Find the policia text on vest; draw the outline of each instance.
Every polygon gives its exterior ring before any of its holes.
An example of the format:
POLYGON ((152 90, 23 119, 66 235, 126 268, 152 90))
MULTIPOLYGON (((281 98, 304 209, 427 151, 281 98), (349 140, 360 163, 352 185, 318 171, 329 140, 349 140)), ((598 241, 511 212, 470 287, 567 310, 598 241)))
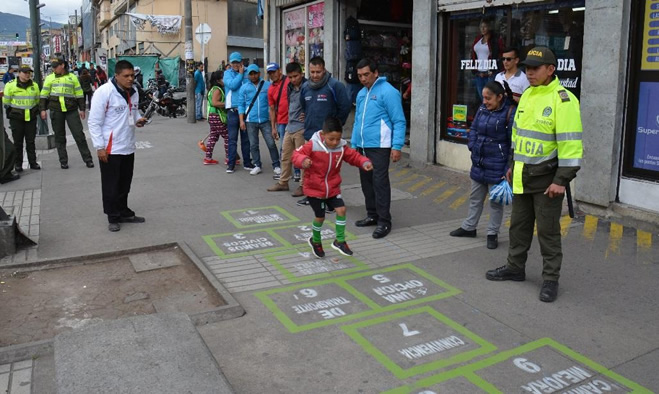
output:
POLYGON ((68 156, 66 148, 66 136, 65 123, 67 123, 79 150, 83 160, 90 168, 94 166, 91 154, 87 144, 81 120, 85 115, 85 102, 83 92, 77 77, 67 71, 65 64, 53 62, 55 72, 46 77, 41 91, 40 100, 41 116, 45 121, 46 115, 46 109, 50 110, 51 123, 55 136, 55 140, 61 167, 64 169, 68 168, 68 156))

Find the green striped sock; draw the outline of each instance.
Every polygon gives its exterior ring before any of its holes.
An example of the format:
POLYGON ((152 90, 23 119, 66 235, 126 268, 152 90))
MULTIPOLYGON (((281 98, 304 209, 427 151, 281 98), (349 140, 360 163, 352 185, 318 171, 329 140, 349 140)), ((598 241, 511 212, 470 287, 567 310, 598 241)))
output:
POLYGON ((323 223, 315 220, 312 223, 312 239, 314 243, 318 243, 321 242, 321 228, 323 223))
POLYGON ((345 235, 346 217, 344 216, 338 216, 337 214, 335 223, 336 225, 336 238, 338 242, 345 242, 345 235))

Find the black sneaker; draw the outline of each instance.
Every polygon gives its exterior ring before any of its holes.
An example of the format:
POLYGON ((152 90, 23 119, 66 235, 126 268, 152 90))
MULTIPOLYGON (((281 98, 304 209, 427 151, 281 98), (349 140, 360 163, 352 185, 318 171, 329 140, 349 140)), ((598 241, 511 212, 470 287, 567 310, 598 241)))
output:
POLYGON ((34 163, 29 165, 30 169, 35 170, 40 170, 41 168, 39 164, 38 163, 34 163))
POLYGON ((61 166, 61 169, 67 169, 69 168, 68 164, 62 163, 64 164, 59 165, 61 166))
POLYGON ((317 243, 313 242, 313 238, 311 236, 308 241, 308 243, 311 247, 312 249, 312 253, 318 258, 322 258, 326 255, 323 249, 322 242, 317 243))
POLYGON ((486 275, 486 279, 493 281, 504 281, 508 280, 517 281, 525 281, 525 271, 518 271, 510 269, 507 265, 505 265, 495 269, 487 271, 486 275))
POLYGON ((471 237, 473 238, 477 236, 477 231, 475 230, 465 230, 461 227, 451 232, 450 231, 450 236, 457 237, 471 237))
POLYGON ((299 206, 305 206, 309 205, 309 202, 307 198, 305 197, 304 199, 298 200, 296 204, 299 206))
POLYGON ((22 165, 16 165, 15 167, 15 171, 18 172, 22 172, 23 170, 23 169, 22 165))
POLYGON ((94 164, 93 161, 88 161, 90 162, 86 162, 87 169, 88 168, 94 168, 94 164))
POLYGON ((498 235, 496 234, 489 234, 491 235, 487 235, 487 248, 490 249, 496 249, 498 246, 498 235))
POLYGON ((348 246, 347 242, 339 242, 335 239, 334 241, 331 245, 332 248, 336 250, 340 253, 347 256, 351 256, 354 254, 353 253, 348 246))
POLYGON ((118 223, 109 223, 108 228, 109 231, 114 232, 120 231, 120 224, 118 223))
POLYGON ((122 223, 143 223, 145 222, 145 218, 143 217, 132 215, 134 216, 126 217, 120 217, 119 222, 122 223))
POLYGON ((558 281, 554 281, 544 280, 539 296, 540 301, 545 302, 552 302, 556 300, 559 286, 558 281))

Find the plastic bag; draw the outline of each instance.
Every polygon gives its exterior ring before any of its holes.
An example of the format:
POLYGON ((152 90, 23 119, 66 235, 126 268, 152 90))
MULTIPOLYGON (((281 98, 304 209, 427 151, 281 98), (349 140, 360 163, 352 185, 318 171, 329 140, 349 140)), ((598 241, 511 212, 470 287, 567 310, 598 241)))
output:
POLYGON ((509 205, 512 201, 512 190, 508 182, 504 179, 498 184, 492 187, 489 192, 490 194, 490 200, 503 205, 509 205))

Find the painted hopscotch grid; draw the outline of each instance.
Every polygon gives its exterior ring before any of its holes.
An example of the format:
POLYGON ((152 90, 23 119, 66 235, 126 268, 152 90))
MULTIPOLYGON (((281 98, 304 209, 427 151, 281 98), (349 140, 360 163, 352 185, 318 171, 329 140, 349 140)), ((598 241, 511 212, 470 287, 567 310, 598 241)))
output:
POLYGON ((428 306, 418 308, 359 322, 341 327, 343 331, 347 334, 368 353, 384 366, 399 379, 404 379, 471 360, 476 357, 496 351, 497 347, 464 327, 428 306), (477 348, 461 352, 445 359, 434 360, 408 368, 404 368, 378 348, 361 333, 360 329, 371 327, 395 320, 422 314, 427 314, 455 332, 472 341, 477 348))
POLYGON ((279 206, 267 206, 265 207, 260 207, 243 209, 226 211, 222 211, 221 214, 223 216, 230 222, 240 229, 248 228, 252 228, 270 225, 277 225, 298 222, 301 220, 279 206), (244 223, 255 222, 251 224, 246 224, 244 223), (237 217, 241 215, 243 217, 237 217))
MULTIPOLYGON (((608 369, 602 365, 549 338, 543 338, 513 349, 504 351, 486 359, 443 373, 424 378, 411 385, 404 386, 385 392, 390 394, 417 393, 419 389, 428 388, 459 376, 463 376, 473 383, 485 392, 492 393, 503 393, 502 389, 478 375, 478 372, 509 360, 517 356, 521 356, 537 350, 548 349, 567 359, 586 367, 588 371, 579 370, 580 376, 574 374, 571 378, 573 384, 566 387, 549 389, 561 392, 572 389, 580 389, 580 384, 595 380, 599 377, 607 377, 612 381, 624 387, 618 388, 620 391, 651 394, 652 391, 608 369)), ((524 358, 518 358, 512 362, 517 361, 523 366, 536 373, 535 378, 541 380, 553 376, 547 372, 541 373, 538 366, 527 364, 528 360, 524 358)), ((591 392, 584 388, 585 392, 591 392)))
MULTIPOLYGON (((294 226, 278 227, 273 229, 275 232, 292 245, 299 246, 308 247, 308 239, 312 237, 312 229, 310 225, 298 225, 294 226)), ((321 239, 323 242, 325 249, 329 249, 331 244, 336 237, 336 224, 326 221, 323 225, 321 232, 321 239)), ((351 232, 345 231, 345 241, 351 241, 356 240, 357 236, 351 232)))
POLYGON ((291 282, 299 282, 320 279, 365 270, 370 268, 367 264, 352 256, 345 256, 338 254, 335 257, 327 255, 322 259, 317 259, 308 251, 293 250, 291 251, 285 251, 264 255, 264 259, 280 272, 291 282))
POLYGON ((31 359, 0 365, 0 393, 15 394, 27 394, 31 393, 33 360, 31 359))
MULTIPOLYGON (((18 224, 23 232, 36 242, 39 242, 40 226, 40 213, 41 189, 29 189, 17 191, 0 192, 0 204, 7 213, 15 216, 18 224)), ((19 249, 14 255, 3 257, 0 261, 0 265, 7 264, 22 263, 37 260, 37 246, 31 246, 31 247, 19 249)))
POLYGON ((460 289, 454 287, 418 268, 409 263, 391 267, 353 274, 345 276, 280 288, 271 289, 255 293, 256 297, 272 312, 289 331, 293 333, 305 331, 321 327, 332 325, 383 312, 404 308, 453 296, 462 293, 460 289), (271 296, 281 293, 293 292, 303 289, 307 289, 334 283, 362 303, 371 309, 358 313, 342 316, 323 321, 306 324, 298 325, 272 300, 271 296), (400 302, 386 306, 382 306, 372 299, 349 284, 348 281, 358 279, 372 275, 393 272, 400 270, 409 270, 421 277, 426 279, 443 290, 441 293, 400 302))

